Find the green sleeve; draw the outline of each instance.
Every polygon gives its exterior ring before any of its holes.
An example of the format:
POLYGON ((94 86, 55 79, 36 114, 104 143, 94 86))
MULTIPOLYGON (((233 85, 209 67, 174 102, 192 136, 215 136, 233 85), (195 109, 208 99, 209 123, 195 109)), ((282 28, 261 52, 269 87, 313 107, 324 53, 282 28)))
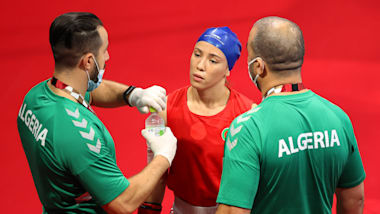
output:
POLYGON ((129 182, 124 176, 116 164, 111 157, 106 156, 93 163, 84 170, 77 175, 78 179, 85 188, 88 191, 98 204, 104 205, 110 202, 118 196, 129 186, 129 182))
POLYGON ((237 120, 234 120, 231 125, 226 139, 223 163, 223 169, 219 193, 217 199, 217 203, 249 209, 252 209, 259 182, 260 174, 259 151, 257 144, 259 137, 256 131, 256 127, 252 120, 249 120, 245 122, 237 123, 237 120))
POLYGON ((69 169, 73 175, 77 175, 87 168, 92 165, 99 160, 109 158, 108 156, 114 152, 110 150, 114 147, 107 146, 114 143, 106 139, 102 131, 102 127, 97 126, 97 124, 91 123, 89 119, 79 116, 78 121, 87 122, 88 124, 85 128, 77 127, 73 126, 70 121, 64 126, 60 129, 65 129, 63 132, 56 134, 61 136, 56 140, 61 142, 59 147, 60 151, 60 155, 65 167, 69 169))
POLYGON ((85 109, 79 111, 78 117, 72 120, 62 119, 59 122, 63 131, 56 134, 56 141, 59 147, 57 153, 64 168, 68 169, 72 175, 76 176, 84 188, 89 192, 99 205, 104 205, 111 201, 121 193, 128 187, 129 183, 117 165, 115 155, 114 144, 112 138, 106 135, 106 128, 101 123, 91 122, 95 119, 89 117, 92 113, 85 109), (74 125, 74 121, 80 121, 80 124, 74 125))
POLYGON ((360 184, 365 178, 365 172, 363 166, 356 139, 354 133, 352 125, 350 121, 348 121, 347 126, 346 124, 348 134, 347 134, 350 142, 349 143, 349 151, 350 153, 347 161, 340 178, 338 183, 338 187, 341 188, 347 188, 354 187, 360 184))

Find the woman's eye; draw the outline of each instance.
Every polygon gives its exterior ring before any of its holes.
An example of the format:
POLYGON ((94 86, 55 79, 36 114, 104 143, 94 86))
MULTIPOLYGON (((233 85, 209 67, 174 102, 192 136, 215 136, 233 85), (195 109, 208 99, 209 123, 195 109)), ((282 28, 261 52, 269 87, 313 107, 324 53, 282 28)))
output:
POLYGON ((218 63, 217 62, 216 60, 212 60, 211 58, 210 62, 214 64, 218 63))
POLYGON ((201 55, 198 53, 194 53, 195 56, 198 57, 201 55))

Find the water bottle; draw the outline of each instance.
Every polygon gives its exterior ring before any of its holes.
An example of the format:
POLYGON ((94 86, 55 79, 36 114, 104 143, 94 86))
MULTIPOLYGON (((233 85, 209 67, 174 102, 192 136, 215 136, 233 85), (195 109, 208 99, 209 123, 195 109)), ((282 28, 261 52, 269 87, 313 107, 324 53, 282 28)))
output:
MULTIPOLYGON (((160 136, 164 134, 165 132, 165 122, 163 118, 159 116, 155 109, 150 107, 149 109, 151 113, 149 117, 145 120, 145 129, 151 132, 157 136, 160 136)), ((150 163, 154 156, 154 155, 151 149, 149 147, 147 150, 147 162, 150 163)))
POLYGON ((146 129, 150 132, 151 132, 157 136, 160 136, 164 134, 165 130, 165 122, 163 118, 159 116, 155 109, 151 107, 149 109, 151 113, 149 117, 145 120, 145 129, 146 129))

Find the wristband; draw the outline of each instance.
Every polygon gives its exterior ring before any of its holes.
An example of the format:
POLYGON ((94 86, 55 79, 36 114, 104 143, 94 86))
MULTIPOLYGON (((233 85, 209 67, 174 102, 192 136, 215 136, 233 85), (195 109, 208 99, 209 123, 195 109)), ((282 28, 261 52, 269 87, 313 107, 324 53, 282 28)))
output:
POLYGON ((123 98, 125 102, 128 106, 132 107, 132 106, 129 102, 128 100, 131 93, 136 87, 134 86, 129 86, 124 92, 123 94, 123 98))
POLYGON ((145 202, 141 205, 140 206, 138 210, 138 213, 143 214, 157 214, 161 213, 162 207, 160 203, 146 202, 145 202))

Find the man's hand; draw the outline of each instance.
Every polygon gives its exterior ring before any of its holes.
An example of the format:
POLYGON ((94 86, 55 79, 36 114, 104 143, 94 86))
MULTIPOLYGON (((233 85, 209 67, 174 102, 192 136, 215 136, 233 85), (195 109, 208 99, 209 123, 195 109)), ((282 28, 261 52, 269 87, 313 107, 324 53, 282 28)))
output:
POLYGON ((128 101, 132 106, 136 106, 140 112, 141 113, 149 113, 149 107, 155 108, 157 112, 160 112, 166 108, 166 90, 163 88, 159 86, 153 86, 145 89, 139 88, 134 89, 130 95, 128 101))
POLYGON ((176 138, 171 131, 172 130, 168 127, 167 126, 164 135, 160 136, 156 136, 152 133, 145 129, 142 130, 142 134, 147 141, 147 144, 148 148, 152 148, 151 149, 154 154, 154 156, 161 155, 165 157, 168 161, 171 166, 172 161, 174 158, 176 152, 177 146, 177 140, 176 138))

